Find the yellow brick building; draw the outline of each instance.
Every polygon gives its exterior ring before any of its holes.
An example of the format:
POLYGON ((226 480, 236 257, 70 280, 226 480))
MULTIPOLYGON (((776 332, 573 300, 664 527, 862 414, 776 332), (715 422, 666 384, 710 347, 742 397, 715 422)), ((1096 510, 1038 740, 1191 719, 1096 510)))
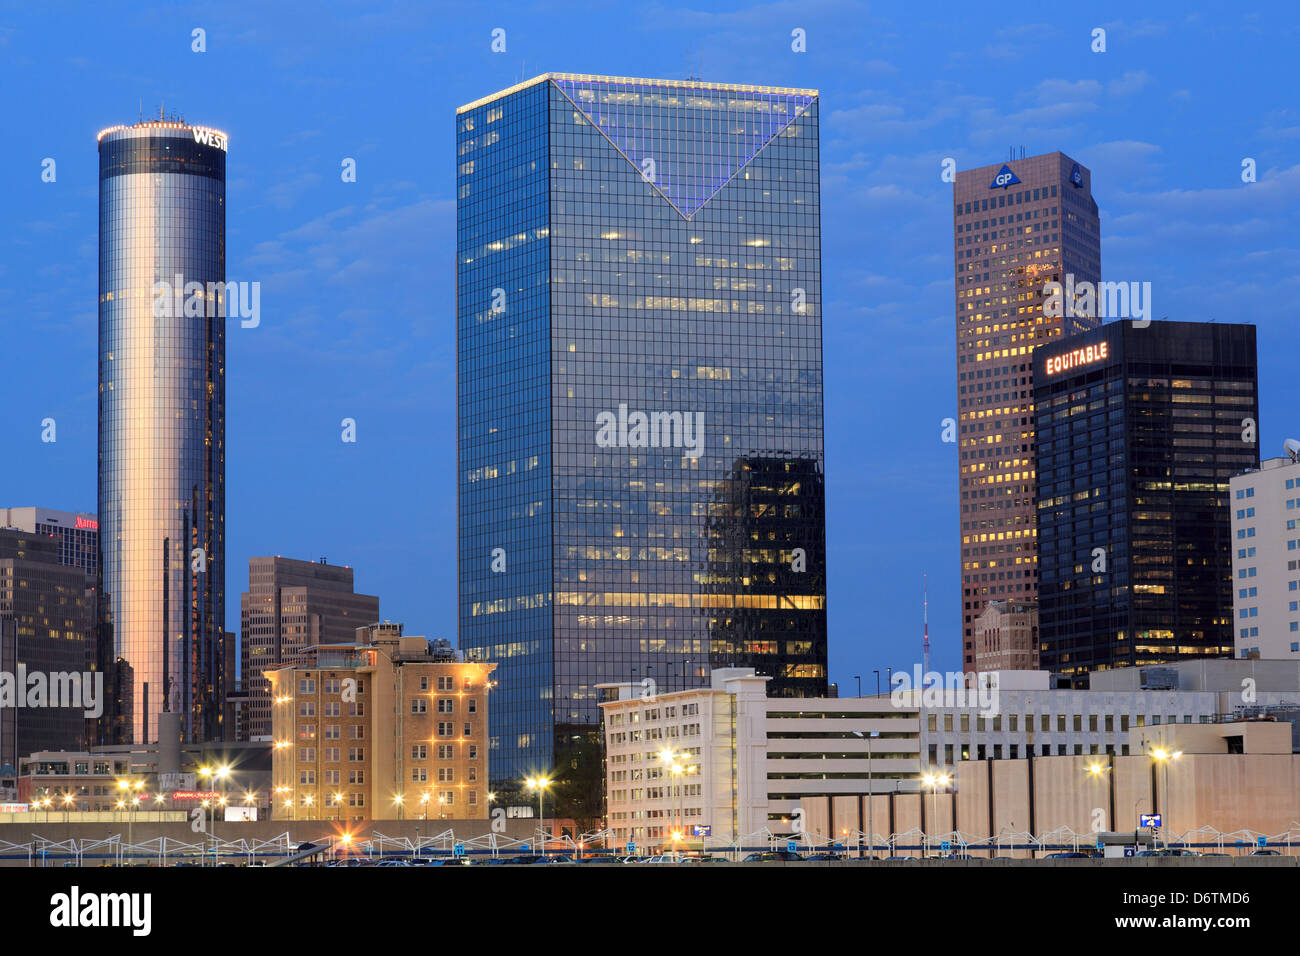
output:
POLYGON ((273 819, 335 819, 341 822, 390 819, 486 820, 489 814, 487 706, 495 664, 463 661, 447 644, 402 634, 402 625, 386 623, 358 629, 356 644, 313 647, 309 663, 267 671, 273 703, 273 819))

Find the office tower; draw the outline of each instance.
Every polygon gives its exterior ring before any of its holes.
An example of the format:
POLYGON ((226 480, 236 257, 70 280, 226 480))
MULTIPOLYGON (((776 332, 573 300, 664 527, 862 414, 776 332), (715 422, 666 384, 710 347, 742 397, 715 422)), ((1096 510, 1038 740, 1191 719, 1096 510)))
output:
POLYGON ((124 744, 156 741, 159 712, 176 714, 187 742, 222 738, 224 586, 225 208, 226 135, 167 119, 109 128, 100 133, 99 414, 100 658, 125 678, 114 733, 124 744))
POLYGON ((1144 327, 1126 319, 1037 350, 1033 356, 1039 549, 1039 627, 1042 666, 1079 684, 1089 671, 1232 654, 1233 549, 1252 542, 1232 539, 1228 514, 1230 478, 1258 465, 1258 404, 1255 327, 1243 324, 1155 321, 1144 327))
POLYGON ((1236 656, 1276 660, 1300 658, 1300 532, 1300 463, 1289 456, 1262 461, 1260 468, 1231 477, 1228 504, 1231 538, 1234 645, 1236 656))
POLYGON ((599 803, 597 683, 636 680, 649 693, 707 684, 709 668, 743 660, 769 678, 774 697, 826 693, 818 103, 816 91, 712 83, 546 74, 458 109, 458 222, 459 636, 462 649, 501 668, 493 702, 494 773, 503 786, 531 772, 588 773, 599 803))
POLYGON ((19 758, 40 750, 77 750, 85 746, 87 711, 103 701, 93 686, 93 677, 87 675, 87 648, 93 628, 92 602, 86 588, 85 571, 60 563, 60 541, 48 534, 0 528, 0 671, 6 684, 0 700, 0 766, 19 766, 19 758), (77 698, 73 706, 51 706, 59 701, 72 701, 70 694, 77 698))
POLYGON ((93 588, 98 572, 98 522, 94 514, 73 513, 38 507, 0 508, 0 528, 11 528, 52 537, 57 541, 59 563, 82 568, 93 588))
POLYGON ((307 648, 321 644, 352 644, 356 629, 379 621, 379 597, 354 593, 353 568, 278 557, 254 557, 249 560, 249 590, 241 595, 241 691, 247 699, 247 736, 262 737, 271 735, 272 705, 265 671, 303 662, 307 648))
POLYGON ((446 641, 402 634, 402 625, 386 622, 358 629, 353 643, 319 646, 297 664, 267 671, 270 692, 285 703, 274 708, 273 791, 276 795, 272 818, 359 821, 374 819, 487 820, 489 813, 488 701, 494 664, 466 661, 446 641))
POLYGON ((958 405, 957 427, 961 527, 963 668, 977 670, 973 624, 991 600, 1033 601, 1037 586, 1034 516, 1034 440, 1030 366, 1033 350, 1051 340, 1095 327, 1098 320, 1067 309, 1061 317, 1044 316, 1044 288, 1048 282, 1096 282, 1100 276, 1099 212, 1092 195, 1090 171, 1060 152, 1054 152, 958 172, 954 188, 958 405))

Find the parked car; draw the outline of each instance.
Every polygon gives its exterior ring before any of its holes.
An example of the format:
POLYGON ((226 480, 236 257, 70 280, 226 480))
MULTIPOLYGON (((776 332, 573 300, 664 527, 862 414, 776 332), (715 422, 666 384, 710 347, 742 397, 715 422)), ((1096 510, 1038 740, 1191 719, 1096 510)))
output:
POLYGON ((762 851, 750 853, 741 860, 745 863, 760 862, 794 862, 803 861, 803 857, 796 852, 785 850, 774 850, 772 851, 762 851))
POLYGON ((1252 851, 1250 855, 1253 856, 1281 856, 1280 851, 1274 849, 1260 848, 1252 851))
POLYGON ((1081 851, 1059 851, 1046 854, 1045 859, 1085 859, 1090 858, 1091 854, 1081 851))

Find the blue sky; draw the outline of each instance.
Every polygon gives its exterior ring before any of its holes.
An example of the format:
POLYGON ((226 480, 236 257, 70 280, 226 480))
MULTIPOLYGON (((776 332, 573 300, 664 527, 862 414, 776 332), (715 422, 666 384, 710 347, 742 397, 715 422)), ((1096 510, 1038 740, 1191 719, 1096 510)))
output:
POLYGON ((857 673, 870 690, 872 668, 911 668, 920 658, 920 574, 928 572, 934 665, 959 668, 960 600, 955 445, 940 442, 940 420, 956 413, 950 187, 939 177, 945 156, 966 168, 1005 160, 1012 145, 1033 154, 1059 149, 1090 166, 1102 220, 1102 275, 1152 283, 1155 317, 1259 324, 1262 453, 1273 458, 1296 431, 1295 304, 1300 293, 1300 116, 1294 82, 1300 15, 1290 3, 1188 7, 1182 3, 1053 5, 1015 2, 911 5, 805 1, 760 4, 562 3, 95 4, 60 14, 31 5, 0 5, 0 71, 5 133, 0 175, 0 505, 96 510, 97 130, 166 108, 230 133, 227 278, 262 282, 262 326, 228 328, 228 627, 236 632, 249 555, 278 554, 354 565, 359 590, 381 595, 383 615, 427 635, 455 637, 454 107, 546 70, 681 79, 693 58, 705 80, 816 88, 821 91, 824 321, 831 678, 852 694, 857 673), (341 418, 358 420, 357 444, 339 442, 341 418), (358 182, 340 181, 342 157, 357 159, 358 182), (57 419, 57 443, 39 441, 44 417, 57 419), (490 52, 491 30, 506 29, 506 53, 490 52), (207 53, 190 52, 193 28, 206 30, 207 53), (43 158, 56 159, 57 182, 41 182, 43 158), (1258 182, 1242 183, 1243 158, 1256 160, 1258 182), (1093 28, 1106 29, 1106 52, 1090 51, 1093 28), (807 53, 791 51, 793 29, 806 30, 807 53))

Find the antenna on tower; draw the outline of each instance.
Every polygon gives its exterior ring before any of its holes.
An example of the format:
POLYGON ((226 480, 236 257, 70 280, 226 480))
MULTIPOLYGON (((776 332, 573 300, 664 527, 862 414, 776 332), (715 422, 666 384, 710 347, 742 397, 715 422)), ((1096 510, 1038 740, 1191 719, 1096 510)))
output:
POLYGON ((928 575, 923 572, 923 668, 922 687, 930 672, 930 641, 928 631, 928 575))

